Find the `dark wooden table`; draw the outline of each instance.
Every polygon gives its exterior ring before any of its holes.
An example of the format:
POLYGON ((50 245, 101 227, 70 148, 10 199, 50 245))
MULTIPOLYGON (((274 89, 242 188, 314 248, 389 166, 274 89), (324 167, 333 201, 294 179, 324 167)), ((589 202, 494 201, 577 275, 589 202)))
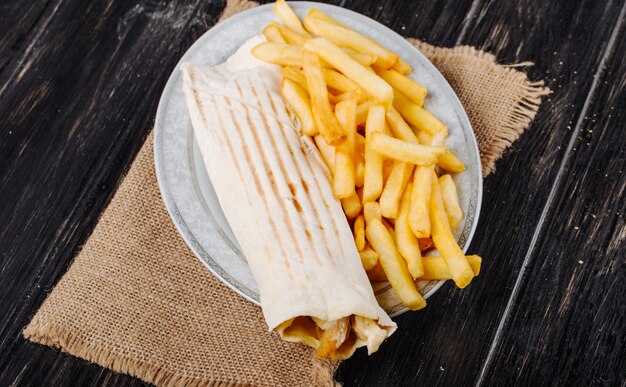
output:
MULTIPOLYGON (((396 319, 400 328, 375 356, 367 357, 362 351, 341 366, 336 377, 347 386, 358 385, 616 385, 626 384, 626 1, 462 0, 381 1, 347 0, 332 2, 374 18, 401 34, 443 46, 467 44, 495 53, 502 64, 531 60, 536 64, 527 70, 532 79, 544 79, 554 93, 546 98, 531 128, 497 164, 497 172, 486 179, 480 225, 470 250, 484 255, 481 277, 463 292, 448 283, 430 301, 426 312, 408 313, 396 319)), ((158 98, 174 65, 190 44, 215 23, 225 1, 198 0, 162 1, 1 0, 0 5, 0 385, 138 385, 142 382, 22 339, 20 333, 86 239, 153 125, 158 98)))

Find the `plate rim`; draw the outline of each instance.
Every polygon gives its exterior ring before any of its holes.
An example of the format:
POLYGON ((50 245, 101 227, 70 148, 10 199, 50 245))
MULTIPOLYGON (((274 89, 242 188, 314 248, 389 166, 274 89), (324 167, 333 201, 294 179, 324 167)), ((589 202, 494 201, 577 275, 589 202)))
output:
MULTIPOLYGON (((173 90, 184 57, 189 53, 200 49, 210 37, 214 33, 251 15, 264 12, 274 6, 270 3, 249 9, 232 16, 225 20, 216 24, 205 32, 184 52, 169 76, 158 103, 154 126, 153 153, 157 181, 164 204, 178 232, 199 261, 215 276, 223 283, 238 294, 253 303, 260 306, 259 302, 250 294, 239 287, 234 286, 240 282, 219 268, 219 265, 210 265, 209 261, 216 263, 202 247, 186 224, 166 184, 167 180, 160 160, 164 157, 161 153, 158 145, 164 132, 163 127, 165 108, 173 90)), ((464 106, 456 93, 447 80, 430 60, 418 49, 399 34, 373 18, 345 8, 329 4, 307 1, 289 2, 295 8, 306 8, 317 7, 337 10, 356 20, 363 19, 374 23, 380 32, 388 34, 402 45, 408 47, 412 54, 421 57, 424 66, 428 67, 431 75, 437 78, 444 86, 447 97, 451 98, 461 107, 460 112, 454 109, 461 125, 470 128, 469 145, 475 150, 477 171, 476 204, 473 223, 462 251, 466 252, 471 244, 479 222, 482 204, 483 190, 482 164, 475 133, 464 106)), ((426 300, 442 287, 446 280, 441 280, 423 295, 426 300)), ((393 318, 409 310, 405 308, 388 315, 393 318)))

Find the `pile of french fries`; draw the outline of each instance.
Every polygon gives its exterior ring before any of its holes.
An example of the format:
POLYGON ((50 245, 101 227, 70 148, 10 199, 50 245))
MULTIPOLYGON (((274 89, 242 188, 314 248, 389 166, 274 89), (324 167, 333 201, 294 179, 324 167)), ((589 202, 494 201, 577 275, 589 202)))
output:
POLYGON ((449 132, 447 126, 422 106, 427 93, 426 88, 407 77, 413 70, 399 56, 359 33, 348 28, 317 9, 311 9, 301 21, 284 0, 277 0, 273 10, 283 24, 272 22, 262 31, 267 41, 255 47, 252 52, 257 59, 282 66, 281 92, 286 104, 299 119, 303 133, 312 136, 331 172, 334 195, 340 199, 345 213, 353 227, 355 243, 370 281, 388 281, 404 305, 413 310, 422 309, 426 303, 416 286, 416 280, 452 280, 462 289, 480 272, 481 258, 475 255, 465 256, 452 233, 463 218, 456 187, 450 173, 461 173, 465 165, 443 144, 449 132), (436 248, 439 255, 423 256, 424 251, 436 248))

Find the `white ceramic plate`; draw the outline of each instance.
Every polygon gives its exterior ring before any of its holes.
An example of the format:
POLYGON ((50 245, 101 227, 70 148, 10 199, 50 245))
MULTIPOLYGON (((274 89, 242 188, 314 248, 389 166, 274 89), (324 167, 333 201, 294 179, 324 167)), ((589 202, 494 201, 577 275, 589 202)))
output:
MULTIPOLYGON (((258 287, 224 215, 203 164, 199 149, 195 140, 182 91, 182 79, 179 68, 181 63, 192 62, 213 66, 222 62, 247 40, 261 31, 264 26, 275 18, 269 4, 240 13, 213 27, 194 43, 181 59, 169 79, 160 100, 156 117, 154 142, 155 162, 158 181, 165 204, 180 234, 195 254, 206 267, 231 288, 254 303, 259 304, 258 287)), ((457 185, 465 218, 454 232, 459 244, 465 251, 474 233, 480 210, 482 191, 482 176, 477 144, 468 118, 458 98, 444 78, 426 57, 399 35, 377 22, 362 15, 339 7, 311 2, 290 3, 295 12, 301 17, 312 7, 318 8, 349 27, 370 37, 400 55, 414 70, 410 77, 427 87, 429 93, 424 106, 450 127, 450 135, 446 143, 464 162, 468 169, 454 178, 457 185)), ((389 314, 396 315, 406 311, 388 284, 378 284, 375 289, 379 302, 389 314)), ((445 281, 422 281, 417 284, 426 298, 434 293, 445 281)))

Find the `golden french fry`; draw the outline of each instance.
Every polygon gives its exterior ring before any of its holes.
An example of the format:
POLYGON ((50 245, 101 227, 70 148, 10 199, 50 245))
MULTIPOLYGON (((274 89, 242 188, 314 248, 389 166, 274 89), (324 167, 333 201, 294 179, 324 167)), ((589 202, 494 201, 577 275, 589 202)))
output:
POLYGON ((391 159, 384 159, 383 162, 383 189, 388 178, 394 165, 395 161, 391 159))
POLYGON ((346 135, 336 118, 333 112, 328 99, 328 92, 324 80, 318 55, 312 52, 306 51, 302 55, 303 69, 311 98, 312 110, 315 119, 317 119, 316 124, 318 130, 329 145, 334 146, 341 144, 346 139, 346 135))
POLYGON ((361 212, 363 208, 361 202, 361 200, 355 192, 354 194, 347 198, 341 199, 341 203, 344 211, 346 215, 349 219, 353 219, 357 217, 361 212))
POLYGON ((385 111, 383 107, 379 105, 375 105, 370 108, 366 124, 365 162, 364 181, 364 189, 363 198, 364 202, 377 200, 382 192, 383 186, 383 156, 372 147, 372 139, 376 133, 381 135, 384 128, 385 111))
POLYGON ((432 185, 430 205, 430 215, 432 238, 451 275, 451 277, 459 288, 464 288, 472 281, 474 274, 465 256, 453 236, 450 227, 445 211, 439 182, 434 171, 431 171, 431 177, 432 185))
POLYGON ((363 126, 366 122, 369 111, 370 108, 376 104, 374 101, 367 101, 358 105, 357 110, 357 117, 356 121, 358 126, 363 126))
POLYGON ((382 213, 383 216, 387 218, 396 218, 398 211, 401 197, 410 178, 414 167, 412 164, 405 163, 398 161, 394 161, 389 177, 387 178, 379 201, 382 213))
POLYGON ((311 16, 307 14, 304 18, 304 26, 315 35, 326 39, 341 47, 348 47, 358 52, 369 54, 376 57, 376 64, 383 68, 389 68, 395 65, 399 59, 398 55, 386 49, 374 41, 357 32, 350 29, 344 26, 334 24, 311 16))
MULTIPOLYGON (((452 278, 445 262, 441 256, 427 256, 422 259, 423 262, 424 274, 418 279, 423 280, 448 280, 452 278)), ((475 276, 479 276, 482 261, 481 257, 477 255, 468 255, 466 258, 475 276)))
POLYGON ((358 152, 364 156, 365 149, 365 145, 366 141, 364 136, 357 132, 356 137, 356 148, 357 152, 358 152))
POLYGON ((299 119, 301 124, 303 133, 310 136, 316 135, 318 131, 317 130, 313 116, 309 99, 305 91, 298 84, 287 78, 285 78, 282 83, 281 88, 281 94, 287 105, 292 108, 296 115, 299 119))
MULTIPOLYGON (((413 131, 394 107, 391 107, 386 115, 387 122, 391 132, 393 136, 404 141, 415 144, 419 143, 417 137, 413 131)), ((423 144, 426 145, 431 145, 429 144, 423 144)))
POLYGON ((306 82, 306 79, 303 72, 301 68, 294 66, 283 66, 281 69, 281 73, 284 78, 289 79, 298 84, 302 89, 306 91, 308 96, 308 86, 306 82))
POLYGON ((373 98, 383 104, 388 108, 393 100, 393 89, 383 80, 373 72, 370 72, 367 68, 356 61, 338 47, 325 38, 315 38, 307 41, 303 44, 305 49, 316 53, 346 76, 355 82, 373 98))
POLYGON ((251 51, 252 55, 258 59, 266 62, 286 66, 302 66, 302 58, 303 50, 301 46, 291 45, 282 43, 266 42, 254 47, 251 51))
POLYGON ((342 150, 338 149, 335 154, 333 181, 333 190, 335 197, 343 199, 348 197, 355 193, 355 179, 353 159, 352 159, 351 155, 342 150))
POLYGON ((403 75, 407 75, 411 73, 412 69, 409 64, 400 58, 399 58, 398 62, 391 68, 403 75))
POLYGON ((359 63, 367 68, 368 67, 372 65, 376 60, 375 56, 364 53, 356 52, 348 48, 344 48, 343 50, 352 58, 359 63))
POLYGON ((307 13, 307 16, 317 18, 333 24, 341 26, 343 24, 341 24, 331 17, 330 16, 315 8, 311 8, 307 13))
POLYGON ((325 68, 321 71, 323 72, 324 80, 329 87, 337 90, 341 92, 346 92, 360 88, 356 83, 348 78, 344 75, 332 69, 325 68))
POLYGON ((300 20, 290 7, 285 0, 277 0, 274 5, 273 11, 279 18, 284 25, 288 28, 306 37, 310 37, 310 35, 304 28, 300 20))
POLYGON ((385 219, 382 219, 381 222, 385 227, 394 240, 395 240, 396 236, 394 227, 385 219))
POLYGON ((419 243, 412 230, 409 224, 409 215, 411 195, 411 183, 408 184, 402 195, 400 207, 398 214, 395 221, 396 241, 397 246, 400 253, 406 262, 407 268, 413 279, 421 277, 424 273, 424 269, 422 263, 422 257, 419 243))
POLYGON ((381 133, 372 133, 372 135, 366 135, 366 141, 369 141, 373 150, 386 157, 396 160, 417 165, 434 165, 439 155, 445 152, 445 147, 434 147, 406 142, 381 133))
POLYGON ((392 69, 393 70, 378 70, 377 74, 395 89, 406 97, 416 105, 421 107, 428 90, 423 86, 396 71, 392 69))
POLYGON ((463 218, 463 213, 461 209, 457 192, 456 186, 452 178, 448 173, 438 178, 445 210, 452 231, 456 228, 463 218))
POLYGON ((347 137, 343 144, 337 146, 335 155, 333 188, 335 196, 339 198, 346 198, 355 193, 355 170, 354 161, 355 147, 356 125, 356 110, 357 104, 355 99, 350 99, 340 102, 336 105, 335 112, 336 117, 347 137))
POLYGON ((438 166, 444 170, 454 173, 459 173, 465 170, 465 167, 462 161, 456 156, 448 149, 438 157, 438 166))
POLYGON ((374 220, 382 220, 382 215, 380 207, 378 202, 372 201, 366 201, 363 205, 363 211, 364 219, 367 225, 374 220))
POLYGON ((355 243, 358 251, 362 251, 365 247, 365 223, 363 215, 359 215, 354 222, 354 233, 355 243))
POLYGON ((395 292, 404 305, 413 310, 417 310, 426 306, 426 302, 418 291, 403 259, 397 249, 394 241, 391 235, 380 220, 373 220, 366 226, 366 235, 368 240, 374 249, 379 255, 379 259, 389 281, 395 292))
POLYGON ((335 148, 327 144, 323 137, 319 133, 313 137, 313 138, 319 150, 323 160, 326 165, 331 173, 334 171, 335 148))
MULTIPOLYGON (((367 275, 370 282, 387 282, 388 280, 383 268, 380 262, 380 260, 379 259, 377 263, 374 267, 367 271, 367 275)), ((376 255, 376 256, 378 260, 378 254, 374 251, 376 255)))
POLYGON ((268 42, 281 43, 287 43, 287 42, 282 35, 279 29, 275 23, 270 23, 262 32, 268 42))
POLYGON ((361 260, 363 266, 366 271, 371 270, 378 264, 379 260, 379 256, 377 252, 373 250, 369 244, 366 244, 364 248, 359 252, 361 260))
POLYGON ((417 238, 425 238, 429 237, 431 233, 430 215, 430 203, 432 183, 431 175, 432 173, 432 167, 417 166, 414 171, 410 200, 409 215, 408 219, 410 227, 417 238))
POLYGON ((395 92, 394 95, 393 105, 407 122, 420 131, 425 131, 431 136, 442 131, 447 135, 448 131, 447 126, 437 119, 434 115, 423 108, 412 102, 406 97, 400 93, 395 92))
POLYGON ((291 44, 297 45, 301 45, 305 42, 308 37, 300 34, 289 28, 275 22, 270 22, 268 27, 272 26, 279 32, 286 43, 291 44))
POLYGON ((355 185, 358 187, 363 187, 364 183, 365 165, 364 157, 360 154, 358 150, 357 151, 355 155, 355 185))
MULTIPOLYGON (((355 100, 357 104, 365 101, 366 97, 365 93, 360 89, 353 89, 355 90, 348 91, 341 94, 335 97, 335 98, 337 102, 344 101, 351 99, 355 100)), ((355 121, 356 119, 356 108, 355 110, 355 121)), ((355 123, 356 125, 356 120, 355 123)))

